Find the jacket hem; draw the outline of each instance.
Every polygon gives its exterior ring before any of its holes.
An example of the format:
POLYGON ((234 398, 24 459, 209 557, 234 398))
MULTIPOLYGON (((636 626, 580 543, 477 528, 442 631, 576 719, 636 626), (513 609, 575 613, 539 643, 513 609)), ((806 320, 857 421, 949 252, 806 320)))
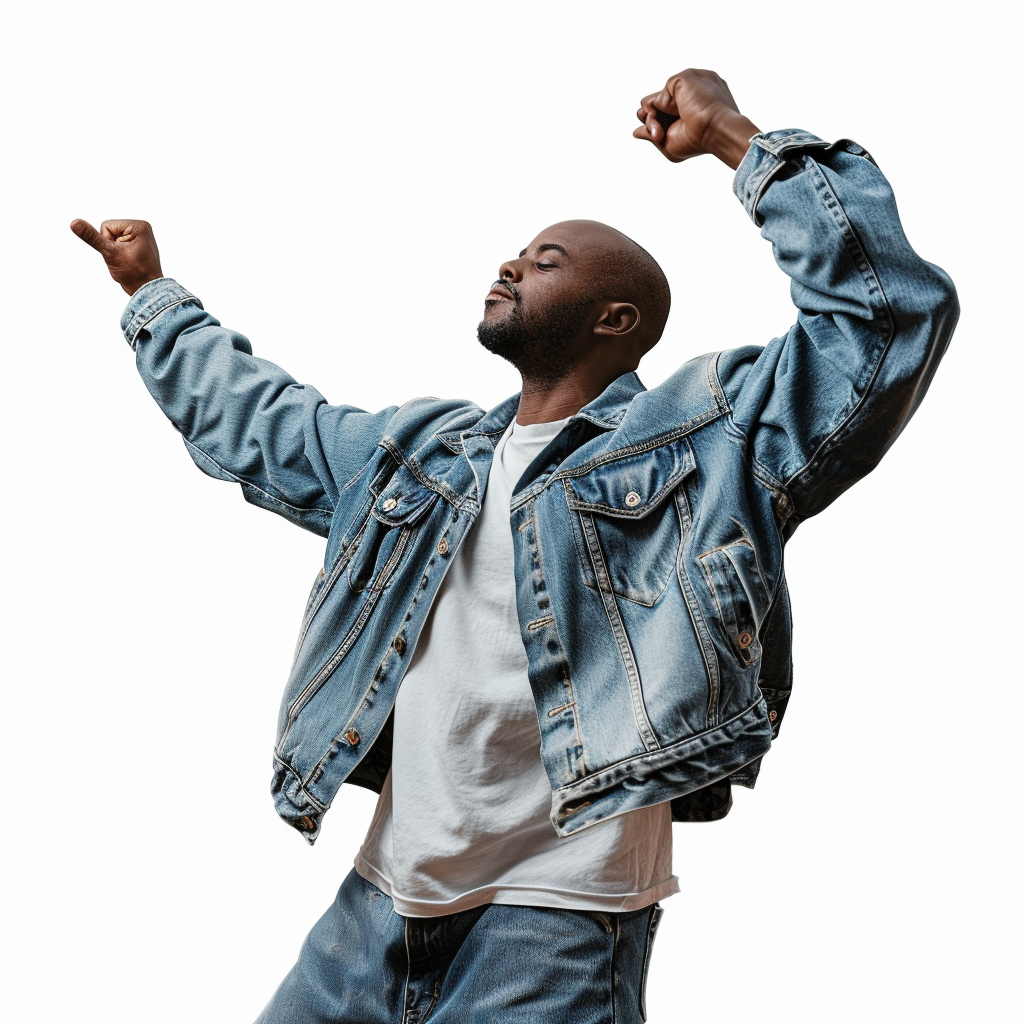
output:
POLYGON ((277 814, 288 824, 301 833, 309 845, 314 844, 319 834, 323 816, 329 806, 317 800, 302 783, 302 779, 290 764, 275 753, 274 758, 274 776, 271 788, 277 814))
POLYGON ((771 745, 771 727, 766 702, 761 698, 742 712, 717 727, 662 748, 635 756, 553 792, 551 821, 560 836, 568 836, 610 817, 680 797, 709 785, 737 771, 765 754, 771 745))

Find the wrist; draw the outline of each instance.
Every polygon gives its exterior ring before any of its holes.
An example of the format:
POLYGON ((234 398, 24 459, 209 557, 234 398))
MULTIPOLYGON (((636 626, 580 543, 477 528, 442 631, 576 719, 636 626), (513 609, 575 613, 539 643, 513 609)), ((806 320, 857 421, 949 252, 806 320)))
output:
POLYGON ((749 147, 749 139, 760 132, 759 128, 743 114, 733 108, 724 105, 710 118, 702 139, 702 148, 721 160, 735 171, 738 167, 749 147))
POLYGON ((142 287, 152 281, 160 279, 164 276, 159 267, 157 270, 146 275, 142 275, 129 281, 119 281, 123 289, 131 297, 142 287))

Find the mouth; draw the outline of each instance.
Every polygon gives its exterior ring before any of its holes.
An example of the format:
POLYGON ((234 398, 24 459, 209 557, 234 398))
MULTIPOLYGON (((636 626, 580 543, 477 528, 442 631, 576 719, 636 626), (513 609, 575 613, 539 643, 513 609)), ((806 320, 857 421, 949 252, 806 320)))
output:
POLYGON ((512 283, 499 280, 493 283, 485 299, 485 303, 489 303, 501 301, 515 301, 517 304, 520 300, 519 293, 512 283))

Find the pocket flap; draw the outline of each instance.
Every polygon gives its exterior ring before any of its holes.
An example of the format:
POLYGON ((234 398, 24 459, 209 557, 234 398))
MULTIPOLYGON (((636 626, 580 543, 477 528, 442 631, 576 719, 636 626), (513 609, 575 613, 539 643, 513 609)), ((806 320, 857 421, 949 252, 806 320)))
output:
POLYGON ((430 489, 417 480, 409 470, 402 466, 377 497, 371 509, 372 515, 379 521, 387 526, 413 525, 427 513, 439 496, 437 492, 430 489))
POLYGON ((677 442, 605 461, 585 475, 566 478, 565 483, 570 508, 624 518, 642 518, 655 508, 695 467, 693 451, 684 437, 677 442))

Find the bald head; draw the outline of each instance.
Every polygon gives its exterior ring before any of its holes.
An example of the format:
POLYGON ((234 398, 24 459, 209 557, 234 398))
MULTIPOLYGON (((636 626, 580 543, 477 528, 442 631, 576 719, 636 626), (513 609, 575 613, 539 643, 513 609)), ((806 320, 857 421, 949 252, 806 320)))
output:
POLYGON ((573 260, 579 262, 581 272, 576 282, 581 299, 617 301, 634 305, 640 314, 637 332, 642 354, 655 345, 662 335, 669 314, 671 299, 668 281, 658 262, 638 243, 613 227, 594 220, 569 220, 551 226, 540 233, 533 244, 539 248, 559 241, 573 260))

